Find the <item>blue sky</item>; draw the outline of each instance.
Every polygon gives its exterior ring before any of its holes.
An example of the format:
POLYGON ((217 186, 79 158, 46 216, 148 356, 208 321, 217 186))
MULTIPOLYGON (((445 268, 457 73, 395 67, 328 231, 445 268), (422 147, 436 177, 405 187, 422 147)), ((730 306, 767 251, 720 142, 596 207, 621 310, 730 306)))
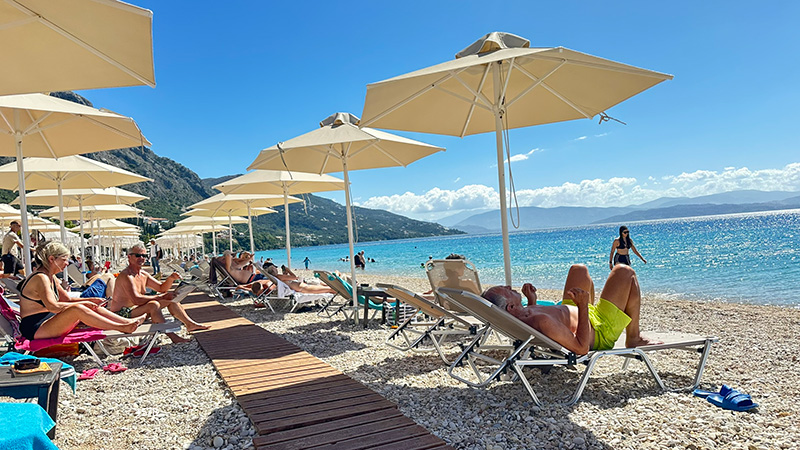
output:
MULTIPOLYGON (((136 5, 153 10, 156 88, 141 87, 80 91, 96 105, 135 118, 159 155, 174 159, 206 178, 244 172, 260 150, 314 129, 320 120, 339 110, 361 115, 367 84, 452 59, 455 53, 490 31, 507 31, 530 39, 532 47, 560 46, 676 76, 607 111, 627 124, 581 120, 510 131, 512 169, 521 206, 610 206, 640 203, 664 196, 694 196, 739 189, 800 191, 800 157, 797 128, 800 91, 797 87, 800 2, 627 2, 473 2, 351 2, 336 4, 317 2, 230 2, 133 0, 136 5)), ((415 218, 434 219, 465 210, 496 207, 498 191, 494 133, 462 138, 397 132, 448 149, 406 167, 351 172, 352 194, 357 204, 386 209, 415 218)), ((322 194, 343 203, 344 193, 322 194)))

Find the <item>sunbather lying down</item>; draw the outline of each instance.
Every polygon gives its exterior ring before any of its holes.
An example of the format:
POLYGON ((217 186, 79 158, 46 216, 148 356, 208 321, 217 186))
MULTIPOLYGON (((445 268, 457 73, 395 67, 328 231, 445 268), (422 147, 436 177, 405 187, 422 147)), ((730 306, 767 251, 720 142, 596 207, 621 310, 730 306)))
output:
POLYGON ((536 288, 529 283, 523 285, 522 292, 528 299, 528 307, 521 306, 521 295, 509 286, 496 286, 488 289, 483 293, 483 297, 576 354, 583 355, 592 350, 605 350, 613 348, 622 331, 626 331, 626 347, 635 347, 661 343, 644 338, 640 333, 639 324, 641 298, 639 284, 634 270, 627 265, 618 265, 613 268, 604 286, 598 304, 594 304, 594 284, 585 265, 575 265, 570 268, 564 288, 562 305, 550 306, 537 306, 536 288))
MULTIPOLYGON (((286 274, 280 274, 276 266, 272 265, 266 269, 268 273, 272 275, 279 280, 285 282, 293 291, 301 293, 319 294, 326 293, 337 293, 326 285, 314 285, 306 283, 298 277, 286 274)), ((249 290, 258 295, 266 289, 268 291, 274 288, 272 281, 265 279, 259 279, 246 284, 237 285, 237 289, 249 290)))

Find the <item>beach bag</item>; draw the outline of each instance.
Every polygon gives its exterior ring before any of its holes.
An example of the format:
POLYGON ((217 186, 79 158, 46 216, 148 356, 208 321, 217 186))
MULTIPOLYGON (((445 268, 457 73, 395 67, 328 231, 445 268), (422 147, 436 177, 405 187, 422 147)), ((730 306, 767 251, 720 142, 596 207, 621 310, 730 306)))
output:
POLYGON ((80 351, 80 343, 69 343, 67 344, 59 344, 50 346, 37 351, 32 354, 38 357, 44 357, 60 359, 67 357, 73 357, 79 355, 80 351))
MULTIPOLYGON (((139 339, 134 337, 122 337, 116 338, 110 337, 99 341, 109 354, 114 355, 122 354, 125 348, 139 345, 139 339)), ((95 351, 103 352, 95 342, 94 347, 95 351)))

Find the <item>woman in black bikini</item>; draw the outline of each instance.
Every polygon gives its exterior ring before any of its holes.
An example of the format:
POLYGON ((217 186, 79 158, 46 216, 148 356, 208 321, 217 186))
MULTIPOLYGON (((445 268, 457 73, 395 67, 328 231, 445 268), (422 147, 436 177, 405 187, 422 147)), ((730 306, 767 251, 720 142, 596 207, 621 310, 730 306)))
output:
POLYGON ((609 263, 610 268, 617 264, 624 264, 630 266, 631 262, 629 252, 631 250, 646 264, 647 262, 638 251, 634 245, 632 240, 629 236, 629 229, 625 226, 621 226, 619 229, 619 238, 617 238, 613 241, 612 246, 609 263))
POLYGON ((133 332, 144 320, 145 316, 129 319, 123 318, 98 305, 106 301, 102 298, 70 298, 66 291, 56 281, 55 274, 63 271, 68 263, 69 250, 59 242, 48 242, 39 246, 36 251, 36 257, 39 267, 20 284, 20 333, 27 339, 42 339, 53 338, 65 335, 82 322, 89 326, 106 330, 115 330, 125 333, 133 332))

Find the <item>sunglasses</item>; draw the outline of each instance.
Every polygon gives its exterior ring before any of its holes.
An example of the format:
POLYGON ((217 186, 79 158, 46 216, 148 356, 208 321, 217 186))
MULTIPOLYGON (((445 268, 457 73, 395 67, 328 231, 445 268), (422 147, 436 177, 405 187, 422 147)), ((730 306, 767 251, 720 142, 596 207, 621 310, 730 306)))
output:
POLYGON ((137 253, 133 253, 130 255, 135 257, 142 258, 146 258, 147 256, 147 254, 137 253))
POLYGON ((629 232, 628 231, 624 231, 623 234, 629 234, 629 232))

